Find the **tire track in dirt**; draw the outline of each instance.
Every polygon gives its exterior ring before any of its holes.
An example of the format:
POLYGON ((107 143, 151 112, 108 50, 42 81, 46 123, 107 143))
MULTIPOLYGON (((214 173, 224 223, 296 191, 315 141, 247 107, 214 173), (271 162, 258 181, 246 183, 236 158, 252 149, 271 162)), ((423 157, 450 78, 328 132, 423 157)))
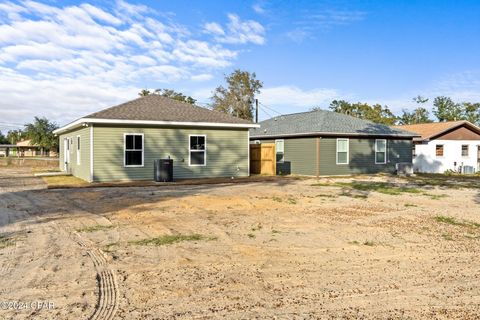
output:
POLYGON ((75 241, 83 248, 84 248, 92 261, 97 272, 97 276, 96 276, 99 293, 97 304, 94 312, 89 319, 94 320, 108 320, 113 319, 118 309, 118 305, 119 291, 115 273, 112 269, 108 268, 107 260, 101 250, 90 245, 76 232, 74 232, 75 241))

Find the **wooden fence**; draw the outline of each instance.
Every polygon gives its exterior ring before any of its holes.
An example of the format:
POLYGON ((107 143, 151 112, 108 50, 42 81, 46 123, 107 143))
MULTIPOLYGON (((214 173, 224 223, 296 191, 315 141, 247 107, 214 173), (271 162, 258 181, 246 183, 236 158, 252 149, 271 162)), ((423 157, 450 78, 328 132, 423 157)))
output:
POLYGON ((250 173, 253 174, 272 175, 276 175, 276 157, 275 144, 269 143, 265 143, 263 144, 250 144, 250 173))

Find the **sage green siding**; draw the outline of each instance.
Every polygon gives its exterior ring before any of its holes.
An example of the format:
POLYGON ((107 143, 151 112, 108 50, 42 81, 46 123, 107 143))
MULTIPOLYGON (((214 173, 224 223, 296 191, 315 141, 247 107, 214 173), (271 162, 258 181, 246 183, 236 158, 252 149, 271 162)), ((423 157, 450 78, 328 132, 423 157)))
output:
POLYGON ((64 162, 64 138, 72 139, 72 143, 70 147, 69 154, 70 160, 67 166, 67 172, 69 172, 73 175, 87 181, 90 181, 90 127, 85 127, 80 129, 74 130, 59 136, 59 166, 60 170, 65 171, 64 162), (77 136, 80 136, 80 140, 79 163, 77 163, 77 136))
MULTIPOLYGON (((361 138, 349 138, 349 164, 336 164, 336 137, 323 137, 320 139, 319 168, 319 175, 345 175, 363 173, 394 172, 395 168, 395 163, 402 162, 412 162, 412 141, 409 139, 387 139, 387 164, 375 164, 375 138, 371 139, 361 138)), ((317 137, 309 137, 307 138, 283 138, 284 142, 284 163, 277 163, 277 174, 317 175, 316 160, 317 149, 316 142, 317 137)), ((275 143, 275 139, 268 139, 266 140, 259 140, 263 143, 275 143)))
POLYGON ((205 178, 215 177, 248 176, 248 153, 248 131, 244 129, 197 129, 188 127, 176 128, 98 126, 93 126, 94 134, 94 181, 137 180, 153 180, 153 168, 155 159, 171 157, 174 163, 174 179, 205 178), (144 167, 124 167, 124 133, 144 133, 144 167), (189 166, 189 135, 197 135, 206 135, 206 166, 189 166))
POLYGON ((375 164, 375 139, 349 138, 349 164, 336 164, 336 138, 325 137, 321 139, 320 148, 320 175, 344 175, 362 173, 395 172, 395 163, 402 162, 412 162, 412 144, 411 140, 401 140, 387 139, 387 164, 375 164))

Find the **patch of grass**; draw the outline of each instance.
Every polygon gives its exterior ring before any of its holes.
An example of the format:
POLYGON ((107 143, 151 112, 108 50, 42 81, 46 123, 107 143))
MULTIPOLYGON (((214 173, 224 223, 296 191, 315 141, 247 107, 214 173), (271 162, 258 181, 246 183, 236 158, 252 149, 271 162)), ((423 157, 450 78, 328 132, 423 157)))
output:
POLYGON ((287 198, 287 203, 292 204, 297 204, 297 200, 292 197, 288 197, 290 198, 287 198))
POLYGON ((272 234, 280 234, 281 232, 277 230, 273 229, 271 231, 272 234))
POLYGON ((254 239, 256 236, 254 234, 250 233, 246 235, 248 236, 248 237, 252 239, 254 239))
POLYGON ((417 205, 409 203, 405 203, 404 206, 407 207, 419 207, 417 205))
POLYGON ((129 242, 138 245, 152 245, 157 246, 168 245, 181 242, 188 241, 199 241, 203 240, 207 241, 216 240, 217 237, 206 236, 198 234, 185 235, 179 234, 174 235, 165 235, 153 238, 129 242))
POLYGON ((357 241, 356 240, 348 242, 351 244, 357 245, 361 244, 357 241))
POLYGON ((272 196, 272 200, 278 202, 282 202, 282 199, 279 197, 274 196, 273 198, 272 196))
POLYGON ((79 178, 72 176, 47 176, 41 178, 46 182, 48 186, 83 186, 88 184, 89 183, 79 178))
POLYGON ((469 227, 478 228, 480 227, 480 223, 469 221, 459 221, 452 217, 444 216, 435 216, 434 219, 438 222, 453 225, 458 226, 469 227))
POLYGON ((363 245, 368 246, 375 246, 375 243, 372 241, 368 241, 368 240, 364 242, 363 241, 363 245))
MULTIPOLYGON (((322 183, 312 184, 312 186, 321 186, 342 187, 365 192, 369 192, 373 191, 385 194, 392 195, 399 195, 403 193, 419 194, 423 191, 417 188, 401 186, 395 184, 380 182, 337 182, 332 184, 328 184, 322 183)), ((341 195, 346 195, 345 193, 341 195)))
POLYGON ((364 194, 357 194, 350 192, 343 192, 339 195, 341 196, 350 197, 358 199, 367 199, 368 196, 364 194))
POLYGON ((16 243, 13 241, 14 240, 3 235, 0 235, 0 249, 2 249, 13 245, 16 243))
POLYGON ((115 227, 113 226, 115 225, 93 225, 95 226, 86 227, 78 229, 75 230, 78 232, 84 232, 88 233, 103 230, 107 230, 115 227))

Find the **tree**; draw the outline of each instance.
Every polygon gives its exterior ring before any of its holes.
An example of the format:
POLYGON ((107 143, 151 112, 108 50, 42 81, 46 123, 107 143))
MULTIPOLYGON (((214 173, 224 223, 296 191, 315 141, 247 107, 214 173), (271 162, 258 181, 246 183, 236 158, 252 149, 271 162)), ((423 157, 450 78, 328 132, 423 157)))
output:
POLYGON ((450 97, 440 96, 435 98, 433 103, 434 107, 432 111, 437 118, 440 122, 461 120, 464 119, 464 115, 462 111, 461 105, 454 102, 450 97))
POLYGON ((15 144, 19 141, 20 141, 24 138, 25 134, 22 130, 18 129, 19 130, 9 130, 6 137, 10 144, 15 144))
POLYGON ((323 109, 319 106, 314 106, 316 107, 313 107, 309 110, 312 111, 319 111, 323 109))
POLYGON ((183 94, 170 89, 156 89, 154 93, 159 95, 173 99, 179 101, 187 103, 194 105, 196 103, 196 99, 194 99, 190 96, 187 96, 183 94))
POLYGON ((260 89, 263 87, 263 83, 256 79, 256 74, 237 69, 231 74, 225 77, 227 84, 227 88, 220 86, 215 89, 212 98, 212 109, 233 115, 240 118, 249 120, 253 120, 253 104, 256 94, 260 93, 260 89))
POLYGON ((44 118, 35 117, 33 123, 27 124, 25 126, 25 134, 27 138, 31 139, 31 144, 40 146, 42 149, 42 155, 44 148, 49 150, 54 148, 57 149, 58 145, 58 138, 52 132, 59 127, 56 124, 49 121, 48 119, 44 118))
POLYGON ((429 98, 425 98, 420 95, 419 95, 415 97, 414 96, 413 101, 419 104, 424 104, 429 101, 429 98))
POLYGON ((480 103, 476 103, 464 102, 463 104, 462 102, 463 111, 464 115, 463 116, 464 120, 466 120, 474 124, 479 125, 480 125, 480 103))
POLYGON ((433 121, 429 118, 429 114, 428 110, 422 107, 418 107, 411 112, 407 112, 409 111, 404 109, 402 110, 402 114, 398 119, 400 124, 404 125, 409 124, 429 123, 433 121))
POLYGON ((137 94, 142 97, 150 95, 152 93, 147 89, 143 89, 137 94))
POLYGON ((360 102, 352 104, 344 100, 333 100, 330 105, 330 109, 335 112, 342 113, 366 120, 387 125, 392 125, 396 122, 397 118, 391 111, 388 106, 384 106, 377 104, 371 106, 366 103, 360 103, 360 102))
POLYGON ((9 143, 8 139, 4 136, 2 132, 0 130, 0 144, 9 144, 9 143))

